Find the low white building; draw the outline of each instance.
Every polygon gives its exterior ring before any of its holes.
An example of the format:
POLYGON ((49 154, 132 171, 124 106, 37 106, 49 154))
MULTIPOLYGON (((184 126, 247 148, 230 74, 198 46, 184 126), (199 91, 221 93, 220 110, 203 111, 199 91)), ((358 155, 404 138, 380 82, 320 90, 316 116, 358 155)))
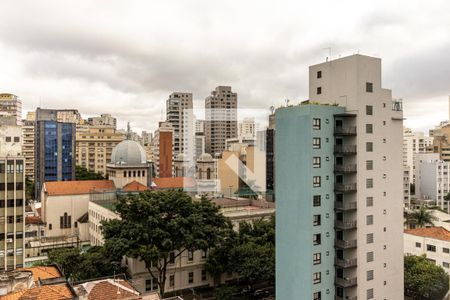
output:
POLYGON ((416 194, 420 199, 427 200, 433 200, 437 206, 443 209, 448 209, 448 203, 444 198, 450 191, 450 162, 441 161, 438 153, 430 153, 428 154, 417 154, 415 158, 416 160, 415 166, 416 182, 416 194))
POLYGON ((429 227, 425 228, 420 228, 405 230, 404 235, 404 251, 406 255, 418 255, 416 256, 426 255, 427 259, 433 262, 437 265, 442 266, 446 272, 450 274, 450 231, 449 231, 442 227, 429 227))

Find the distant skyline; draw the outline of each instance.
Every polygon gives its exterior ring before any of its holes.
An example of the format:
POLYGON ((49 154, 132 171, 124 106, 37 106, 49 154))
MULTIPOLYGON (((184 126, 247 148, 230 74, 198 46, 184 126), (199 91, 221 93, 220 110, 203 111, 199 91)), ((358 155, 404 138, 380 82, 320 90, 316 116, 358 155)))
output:
POLYGON ((202 107, 204 98, 218 85, 230 85, 238 94, 239 107, 268 109, 271 105, 281 106, 288 97, 292 104, 308 98, 308 66, 325 61, 331 47, 331 58, 359 53, 379 57, 383 60, 383 87, 393 90, 393 97, 404 98, 405 126, 426 132, 441 121, 448 119, 448 96, 450 92, 450 2, 446 0, 420 1, 374 1, 324 1, 209 1, 203 0, 181 1, 63 1, 27 1, 1 2, 2 22, 0 26, 0 91, 16 94, 22 99, 24 111, 33 110, 39 106, 51 108, 75 108, 86 117, 108 112, 118 118, 118 128, 125 128, 128 120, 136 132, 155 130, 168 95, 174 91, 193 92, 195 107, 202 107))

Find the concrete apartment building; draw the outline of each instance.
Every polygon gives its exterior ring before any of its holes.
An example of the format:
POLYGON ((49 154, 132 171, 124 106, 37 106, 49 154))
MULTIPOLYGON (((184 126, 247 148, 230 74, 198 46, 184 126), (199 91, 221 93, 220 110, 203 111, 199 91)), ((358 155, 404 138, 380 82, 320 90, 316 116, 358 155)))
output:
POLYGON ((14 120, 16 125, 21 125, 22 119, 22 101, 16 95, 8 93, 0 93, 0 118, 9 117, 13 117, 14 120))
POLYGON ((53 181, 69 181, 75 179, 75 171, 76 159, 75 155, 76 147, 75 141, 76 137, 76 130, 75 123, 80 114, 75 110, 57 110, 36 108, 35 139, 35 196, 39 197, 44 182, 53 181))
POLYGON ((34 176, 35 168, 34 170, 35 148, 35 112, 28 112, 26 118, 22 122, 22 154, 25 158, 25 176, 34 182, 34 176))
POLYGON ((427 259, 442 267, 450 275, 450 232, 442 227, 429 227, 427 228, 420 228, 405 230, 404 235, 404 253, 407 255, 414 255, 419 256, 426 255, 427 259))
POLYGON ((17 120, 15 116, 4 117, 10 121, 2 120, 0 127, 0 270, 9 270, 23 267, 24 263, 24 240, 25 224, 24 220, 25 210, 25 179, 24 158, 21 154, 22 149, 21 140, 21 128, 16 124, 17 120))
POLYGON ((258 131, 258 127, 256 123, 255 122, 255 118, 251 117, 253 118, 244 118, 243 121, 238 123, 238 136, 239 138, 248 139, 256 139, 256 132, 258 131))
POLYGON ((117 132, 114 126, 108 125, 90 125, 81 130, 77 130, 76 135, 76 165, 84 167, 91 171, 105 175, 106 175, 107 164, 110 162, 112 152, 115 146, 125 139, 125 136, 121 133, 117 132))
POLYGON ((222 153, 222 151, 226 150, 226 139, 236 138, 238 134, 237 117, 237 93, 232 92, 231 87, 227 86, 218 86, 205 100, 205 117, 206 115, 205 124, 205 131, 206 147, 205 151, 214 157, 222 153))
POLYGON ((172 125, 173 129, 173 155, 175 158, 177 154, 182 153, 186 155, 191 151, 193 155, 194 140, 193 142, 194 137, 193 110, 193 98, 192 93, 175 92, 171 94, 166 102, 166 121, 172 125))
POLYGON ((438 153, 429 153, 427 154, 417 154, 415 157, 416 190, 416 194, 420 199, 431 203, 430 204, 439 206, 442 209, 448 210, 449 208, 448 202, 445 200, 445 196, 450 192, 450 162, 441 160, 438 153))
POLYGON ((167 122, 159 122, 159 128, 155 131, 153 139, 153 152, 155 177, 172 177, 172 173, 173 149, 173 134, 174 130, 172 125, 167 122))
POLYGON ((91 117, 87 119, 87 123, 92 126, 103 126, 112 127, 113 129, 117 129, 117 119, 110 114, 102 114, 99 116, 95 117, 91 117))
POLYGON ((276 132, 275 172, 277 209, 276 261, 277 265, 276 282, 277 299, 381 299, 392 300, 403 299, 403 288, 398 284, 403 282, 403 203, 402 122, 403 118, 401 102, 393 100, 390 91, 381 87, 381 59, 360 55, 354 55, 311 66, 309 70, 309 96, 310 104, 281 108, 276 111, 276 132))
MULTIPOLYGON (((408 128, 404 128, 403 133, 403 164, 409 168, 409 173, 414 174, 414 158, 415 154, 420 153, 427 153, 432 152, 433 141, 433 137, 425 136, 423 132, 414 132, 408 128)), ((415 179, 414 175, 410 176, 410 183, 415 183, 415 179)))

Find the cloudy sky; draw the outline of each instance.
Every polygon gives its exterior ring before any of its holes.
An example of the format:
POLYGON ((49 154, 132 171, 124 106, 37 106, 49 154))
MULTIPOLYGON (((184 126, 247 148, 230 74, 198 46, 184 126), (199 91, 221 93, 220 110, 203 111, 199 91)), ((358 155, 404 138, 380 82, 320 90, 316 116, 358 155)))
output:
POLYGON ((25 111, 34 109, 38 106, 49 108, 77 108, 85 117, 108 112, 118 117, 120 127, 129 121, 136 130, 154 130, 161 116, 168 95, 173 91, 189 91, 194 93, 195 105, 202 106, 204 99, 216 85, 231 85, 238 94, 240 108, 263 108, 282 104, 286 97, 294 101, 307 99, 307 66, 324 61, 330 47, 334 58, 355 53, 377 56, 383 59, 384 87, 393 89, 394 96, 404 99, 406 125, 416 129, 425 130, 442 120, 448 119, 448 99, 450 92, 450 0, 398 0, 284 1, 220 0, 72 1, 35 1, 0 1, 0 91, 14 93, 22 98, 25 111))

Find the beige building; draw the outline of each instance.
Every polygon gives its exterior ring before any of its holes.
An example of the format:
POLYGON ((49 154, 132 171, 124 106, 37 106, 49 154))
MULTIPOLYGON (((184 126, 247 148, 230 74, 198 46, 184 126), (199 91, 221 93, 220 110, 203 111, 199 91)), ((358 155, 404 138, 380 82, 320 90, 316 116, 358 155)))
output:
POLYGON ((106 175, 107 165, 111 159, 112 152, 115 146, 125 139, 125 135, 118 133, 114 127, 101 125, 86 126, 83 130, 77 129, 76 136, 76 164, 86 168, 90 171, 106 175))
POLYGON ((422 153, 428 153, 433 151, 433 137, 425 136, 423 132, 414 132, 409 128, 403 128, 403 164, 409 169, 410 179, 410 183, 415 183, 415 178, 414 174, 415 166, 415 155, 422 153))
POLYGON ((27 113, 27 118, 22 121, 22 153, 25 158, 25 176, 33 181, 34 181, 34 173, 35 145, 35 112, 27 113))
POLYGON ((117 119, 110 114, 101 114, 100 116, 88 118, 87 123, 88 125, 95 126, 102 126, 111 127, 115 129, 117 129, 117 119))
POLYGON ((237 93, 232 92, 231 87, 227 86, 218 86, 205 100, 205 114, 206 118, 204 123, 206 144, 205 152, 210 154, 214 157, 226 149, 226 139, 234 138, 238 136, 237 113, 237 93))
POLYGON ((24 159, 21 155, 21 130, 20 126, 15 125, 16 121, 15 117, 9 117, 14 119, 11 123, 12 125, 0 125, 0 269, 5 270, 9 270, 23 267, 24 263, 24 240, 25 224, 24 220, 25 210, 25 180, 24 159))
POLYGON ((16 95, 7 93, 0 93, 0 118, 8 117, 12 117, 15 121, 16 126, 17 125, 21 125, 22 117, 22 101, 16 95))
POLYGON ((192 146, 189 142, 193 142, 194 135, 193 114, 192 110, 193 108, 192 93, 175 92, 171 94, 166 102, 166 121, 172 125, 173 129, 173 156, 176 157, 179 153, 183 153, 187 154, 192 146))
MULTIPOLYGON (((190 252, 186 251, 169 265, 167 275, 166 292, 170 292, 202 286, 212 286, 214 282, 213 278, 206 272, 205 265, 207 258, 207 253, 200 251, 190 252)), ((212 199, 216 204, 221 206, 222 213, 231 220, 237 230, 240 222, 269 218, 274 215, 275 211, 274 204, 263 201, 257 201, 245 199, 235 200, 223 198, 221 199, 212 199)), ((100 222, 105 220, 118 219, 119 217, 114 211, 114 201, 89 201, 89 215, 91 242, 94 245, 102 245, 104 242, 100 227, 100 222)), ((135 286, 138 291, 145 294, 157 291, 158 287, 151 277, 143 262, 139 260, 130 258, 126 258, 124 262, 135 286)), ((225 274, 222 277, 223 283, 227 280, 233 279, 233 275, 225 274)))

